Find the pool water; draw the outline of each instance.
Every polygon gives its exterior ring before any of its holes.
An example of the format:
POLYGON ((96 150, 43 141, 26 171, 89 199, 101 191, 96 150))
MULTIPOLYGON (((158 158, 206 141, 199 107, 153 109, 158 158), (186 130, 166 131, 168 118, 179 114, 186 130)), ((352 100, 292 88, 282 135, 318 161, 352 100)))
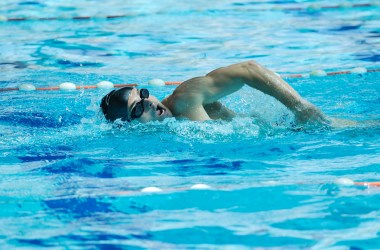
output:
MULTIPOLYGON (((0 245, 5 249, 269 249, 380 249, 380 188, 336 185, 335 180, 347 177, 355 181, 378 181, 380 162, 380 73, 373 73, 285 79, 304 97, 318 106, 329 116, 359 121, 358 126, 343 128, 314 128, 293 129, 293 115, 274 99, 247 87, 221 101, 240 115, 231 122, 218 121, 202 122, 168 119, 161 123, 137 124, 116 128, 105 122, 98 108, 101 99, 109 90, 47 91, 22 92, 18 91, 0 92, 0 245), (195 190, 190 188, 196 184, 206 184, 210 189, 195 190), (147 187, 158 187, 162 192, 140 192, 147 187)), ((348 70, 357 67, 380 68, 380 10, 378 6, 319 9, 314 6, 334 5, 329 1, 251 1, 237 0, 180 2, 169 0, 146 4, 136 1, 111 0, 103 3, 88 0, 66 1, 7 1, 0 2, 0 17, 58 17, 51 21, 32 20, 0 22, 0 88, 16 87, 23 83, 31 83, 38 87, 55 86, 68 81, 81 85, 92 85, 102 80, 118 83, 139 83, 161 99, 171 93, 176 86, 156 87, 146 86, 149 79, 160 78, 166 81, 180 81, 207 73, 215 68, 252 59, 281 74, 306 73, 316 69, 329 71, 348 70), (90 20, 71 20, 76 16, 97 17, 90 20), (106 15, 129 15, 123 18, 105 19, 106 15)))

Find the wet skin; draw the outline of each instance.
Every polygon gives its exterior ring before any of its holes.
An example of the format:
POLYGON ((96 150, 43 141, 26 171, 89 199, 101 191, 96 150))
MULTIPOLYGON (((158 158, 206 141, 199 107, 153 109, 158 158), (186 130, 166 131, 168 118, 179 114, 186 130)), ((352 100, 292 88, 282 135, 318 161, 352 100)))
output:
MULTIPOLYGON (((254 61, 248 61, 216 69, 204 76, 192 78, 184 82, 175 89, 173 93, 168 96, 161 102, 151 94, 148 98, 144 100, 144 112, 142 116, 135 119, 140 122, 161 121, 169 117, 185 118, 196 121, 202 121, 216 119, 230 120, 235 116, 234 112, 222 105, 218 100, 237 91, 245 85, 249 86, 275 98, 293 112, 298 123, 328 124, 329 122, 326 116, 315 106, 303 98, 287 83, 278 75, 262 66, 254 61)), ((128 102, 129 115, 135 104, 141 100, 137 89, 132 89, 128 102)))

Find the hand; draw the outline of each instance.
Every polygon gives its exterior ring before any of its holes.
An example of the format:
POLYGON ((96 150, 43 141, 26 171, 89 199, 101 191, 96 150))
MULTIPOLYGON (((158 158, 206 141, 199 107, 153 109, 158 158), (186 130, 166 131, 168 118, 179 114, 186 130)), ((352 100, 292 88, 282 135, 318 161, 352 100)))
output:
POLYGON ((303 100, 300 105, 296 108, 295 115, 295 116, 297 123, 306 124, 306 123, 310 123, 318 125, 329 125, 330 123, 326 116, 315 106, 307 101, 303 100))

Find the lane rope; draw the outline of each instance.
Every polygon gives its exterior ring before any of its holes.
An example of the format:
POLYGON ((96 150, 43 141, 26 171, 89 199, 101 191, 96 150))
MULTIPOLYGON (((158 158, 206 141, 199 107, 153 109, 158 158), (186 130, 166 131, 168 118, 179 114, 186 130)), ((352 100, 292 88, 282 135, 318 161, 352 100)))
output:
MULTIPOLYGON (((324 6, 316 4, 311 4, 306 6, 292 7, 282 7, 276 6, 271 8, 263 9, 250 9, 253 11, 316 11, 327 10, 342 9, 357 8, 376 7, 380 7, 380 1, 375 1, 368 3, 352 4, 348 2, 336 5, 328 5, 324 6)), ((53 21, 66 20, 81 21, 101 19, 107 20, 118 19, 122 18, 133 17, 133 15, 121 14, 119 15, 93 16, 85 16, 63 17, 7 17, 3 15, 0 15, 0 21, 7 22, 33 21, 53 21)))
POLYGON ((124 15, 114 15, 100 16, 96 16, 90 17, 92 16, 84 16, 64 17, 13 17, 7 18, 6 16, 0 15, 0 22, 10 22, 31 21, 55 21, 68 20, 79 21, 90 20, 103 19, 107 20, 124 18, 129 17, 133 17, 130 15, 126 15, 122 14, 124 15))
MULTIPOLYGON (((37 87, 32 84, 22 84, 17 87, 0 88, 0 92, 15 91, 50 91, 57 90, 70 91, 77 90, 100 89, 105 89, 120 88, 128 86, 133 87, 138 86, 138 83, 115 84, 111 82, 107 81, 102 81, 94 85, 86 85, 78 86, 70 82, 66 82, 62 83, 58 86, 37 87)), ((285 79, 290 78, 297 78, 320 77, 337 75, 356 74, 361 75, 367 73, 380 72, 380 68, 371 69, 367 69, 363 67, 358 67, 351 70, 347 70, 331 72, 327 72, 323 70, 315 70, 307 74, 299 74, 279 75, 285 79)), ((150 86, 161 86, 180 85, 183 81, 164 81, 160 79, 153 79, 146 83, 150 86)))
MULTIPOLYGON (((219 187, 207 185, 208 184, 199 183, 188 187, 165 188, 161 188, 153 186, 148 186, 148 187, 132 189, 132 190, 119 191, 108 193, 98 193, 96 194, 92 193, 86 194, 84 193, 80 194, 80 197, 91 197, 107 195, 108 196, 131 196, 150 195, 170 193, 174 192, 195 191, 224 191, 228 192, 236 190, 240 190, 238 189, 234 189, 229 186, 219 186, 219 187)), ((380 187, 380 182, 355 182, 347 178, 341 178, 334 181, 334 184, 341 186, 364 186, 368 188, 376 187, 380 187), (349 183, 338 183, 343 180, 351 182, 349 183)), ((272 181, 261 183, 265 185, 259 185, 256 187, 271 186, 282 183, 273 182, 272 181)), ((46 200, 53 200, 62 199, 62 197, 53 197, 46 200)), ((307 183, 308 184, 322 185, 328 183, 324 183, 307 183)), ((305 185, 306 183, 296 183, 297 186, 305 185)), ((244 187, 240 189, 246 189, 249 187, 244 187)), ((282 185, 290 185, 286 183, 282 185)))
MULTIPOLYGON (((168 191, 177 191, 198 190, 222 190, 226 189, 227 190, 226 188, 219 188, 213 187, 209 185, 201 183, 200 183, 193 185, 189 188, 184 187, 182 188, 176 188, 174 189, 172 188, 168 190, 162 189, 158 187, 152 186, 143 188, 139 190, 139 192, 146 193, 156 193, 168 191)), ((368 187, 366 188, 375 187, 380 187, 380 182, 356 182, 348 178, 340 178, 336 180, 333 183, 339 186, 349 186, 368 187)), ((271 184, 273 183, 269 183, 267 184, 271 184)), ((301 184, 296 184, 299 185, 301 184)))
MULTIPOLYGON (((217 187, 202 183, 198 183, 188 187, 166 188, 162 188, 154 186, 150 186, 141 188, 136 190, 132 190, 117 192, 117 195, 141 195, 142 193, 149 194, 167 193, 174 192, 180 192, 193 190, 206 191, 232 191, 231 187, 227 186, 221 186, 217 187)), ((350 187, 348 186, 358 187, 375 188, 380 187, 380 182, 355 182, 348 178, 340 178, 332 182, 336 185, 350 187)), ((271 186, 282 183, 272 182, 261 183, 266 186, 271 186)), ((305 185, 305 183, 296 183, 298 186, 305 185)), ((314 183, 319 185, 327 183, 314 183)), ((259 185, 261 188, 263 185, 259 185)), ((287 185, 289 184, 284 184, 287 185)))

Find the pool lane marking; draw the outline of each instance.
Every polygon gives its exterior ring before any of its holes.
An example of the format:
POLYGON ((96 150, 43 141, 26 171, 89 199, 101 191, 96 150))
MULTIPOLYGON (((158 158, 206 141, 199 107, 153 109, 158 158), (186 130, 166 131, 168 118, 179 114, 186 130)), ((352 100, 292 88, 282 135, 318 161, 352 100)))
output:
MULTIPOLYGON (((132 195, 138 195, 142 193, 147 194, 156 194, 172 192, 195 191, 231 191, 237 189, 231 189, 231 186, 221 186, 217 187, 208 185, 203 183, 198 183, 188 187, 167 188, 154 186, 149 186, 141 188, 138 190, 132 190, 120 191, 113 194, 117 196, 132 195)), ((355 182, 347 178, 344 178, 346 183, 339 183, 337 179, 334 183, 339 186, 363 186, 368 188, 373 187, 380 187, 380 182, 355 182)), ((274 182, 271 186, 267 184, 254 186, 254 187, 273 186, 273 184, 280 185, 289 185, 289 183, 274 182)), ((308 183, 306 184, 318 185, 325 184, 327 183, 308 183)), ((296 183, 295 185, 299 186, 304 185, 307 183, 296 183)), ((244 187, 244 189, 246 188, 248 187, 244 187)))
MULTIPOLYGON (((0 21, 16 22, 25 21, 44 21, 65 20, 84 21, 94 19, 113 19, 130 17, 131 15, 122 14, 118 15, 96 16, 85 16, 63 17, 40 17, 42 18, 34 17, 36 18, 30 17, 14 17, 8 18, 4 16, 0 16, 0 21)), ((251 9, 254 11, 271 11, 275 10, 284 11, 303 11, 301 10, 315 11, 327 9, 343 9, 352 8, 373 7, 380 6, 380 3, 376 2, 372 3, 352 4, 346 4, 326 6, 320 6, 316 4, 312 4, 307 6, 295 7, 287 7, 283 8, 279 7, 275 7, 266 9, 251 9)))
POLYGON ((170 82, 165 82, 165 85, 179 85, 183 82, 179 81, 174 81, 170 82))
POLYGON ((20 89, 18 88, 0 88, 0 92, 12 91, 16 91, 20 89))
MULTIPOLYGON (((139 193, 158 193, 165 192, 180 191, 199 190, 224 191, 222 190, 229 191, 230 191, 228 187, 213 187, 209 185, 201 183, 200 183, 193 185, 189 188, 184 187, 176 188, 165 189, 153 186, 143 188, 138 191, 127 191, 124 194, 139 193)), ((337 180, 334 183, 340 186, 355 186, 376 187, 380 187, 380 182, 355 182, 350 179, 346 178, 341 178, 337 180), (340 181, 343 180, 343 182, 340 181)), ((123 192, 119 193, 123 194, 123 192)), ((322 184, 324 183, 319 183, 322 184)))
POLYGON ((82 21, 98 19, 110 19, 125 18, 131 16, 129 15, 117 15, 97 16, 84 16, 64 17, 40 17, 42 18, 34 17, 13 17, 9 18, 0 15, 0 21, 7 22, 5 21, 11 22, 30 21, 52 21, 67 20, 82 21))
MULTIPOLYGON (((53 91, 60 90, 64 90, 66 89, 62 89, 58 86, 51 86, 47 87, 37 87, 34 89, 29 91, 37 90, 38 91, 53 91)), ((99 88, 98 86, 94 85, 86 85, 84 86, 75 86, 75 89, 79 90, 84 89, 94 89, 99 88)), ((131 87, 135 87, 138 85, 134 83, 132 84, 114 84, 113 86, 114 88, 131 87)), ((0 88, 0 92, 13 91, 17 91, 21 90, 17 87, 11 87, 9 88, 0 88)))
POLYGON ((375 187, 380 187, 380 182, 354 182, 354 185, 358 186, 362 186, 375 187))
MULTIPOLYGON (((286 79, 287 78, 303 78, 311 76, 313 77, 330 76, 335 75, 354 74, 363 74, 369 72, 380 72, 380 68, 375 69, 371 69, 359 68, 359 69, 364 71, 361 73, 357 73, 353 70, 348 70, 332 72, 326 72, 322 70, 313 71, 312 73, 308 74, 294 74, 280 76, 286 79), (318 72, 318 73, 322 72, 322 75, 313 75, 313 72, 318 72)), ((32 86, 34 85, 29 85, 35 88, 33 89, 28 89, 29 91, 36 90, 40 91, 63 90, 69 90, 67 89, 62 88, 59 86, 37 87, 32 86)), ((74 88, 78 90, 83 89, 92 89, 103 88, 96 85, 92 85, 76 86, 73 84, 74 88)), ((130 87, 135 87, 139 85, 135 83, 130 83, 132 84, 113 84, 111 88, 115 88, 130 87)), ((0 92, 13 91, 24 90, 26 89, 21 89, 18 87, 11 87, 7 88, 0 88, 0 92)), ((168 82, 164 82, 166 86, 175 85, 179 85, 183 82, 181 81, 166 81, 168 82)))
MULTIPOLYGON (((76 86, 74 87, 78 90, 83 89, 95 89, 99 87, 95 85, 86 85, 84 86, 76 86)), ((48 90, 58 90, 62 89, 58 86, 54 86, 52 87, 40 87, 35 89, 38 90, 43 91, 48 90)), ((129 87, 134 87, 138 85, 136 84, 114 84, 115 89, 116 88, 129 87)), ((18 87, 17 90, 19 90, 18 87)), ((0 90, 1 92, 1 88, 0 90)))
POLYGON ((380 68, 376 69, 369 69, 368 72, 380 72, 380 68))
MULTIPOLYGON (((205 184, 201 183, 195 184, 189 187, 183 186, 184 187, 167 188, 154 186, 150 186, 128 190, 120 191, 116 191, 108 193, 103 193, 79 194, 80 198, 87 197, 95 197, 104 195, 109 196, 138 196, 144 194, 148 195, 161 194, 165 194, 175 192, 198 191, 213 191, 211 192, 219 191, 223 191, 227 192, 250 188, 268 187, 276 185, 276 186, 283 185, 294 185, 298 186, 311 185, 320 185, 327 184, 326 182, 310 183, 311 182, 303 183, 283 183, 273 181, 272 184, 257 185, 249 187, 235 188, 231 185, 225 186, 212 186, 205 184)), ((380 187, 380 182, 353 182, 351 179, 343 178, 350 181, 350 184, 340 184, 335 181, 333 182, 339 186, 363 186, 369 188, 380 187)), ((51 197, 46 200, 55 200, 65 198, 63 197, 51 197)))

